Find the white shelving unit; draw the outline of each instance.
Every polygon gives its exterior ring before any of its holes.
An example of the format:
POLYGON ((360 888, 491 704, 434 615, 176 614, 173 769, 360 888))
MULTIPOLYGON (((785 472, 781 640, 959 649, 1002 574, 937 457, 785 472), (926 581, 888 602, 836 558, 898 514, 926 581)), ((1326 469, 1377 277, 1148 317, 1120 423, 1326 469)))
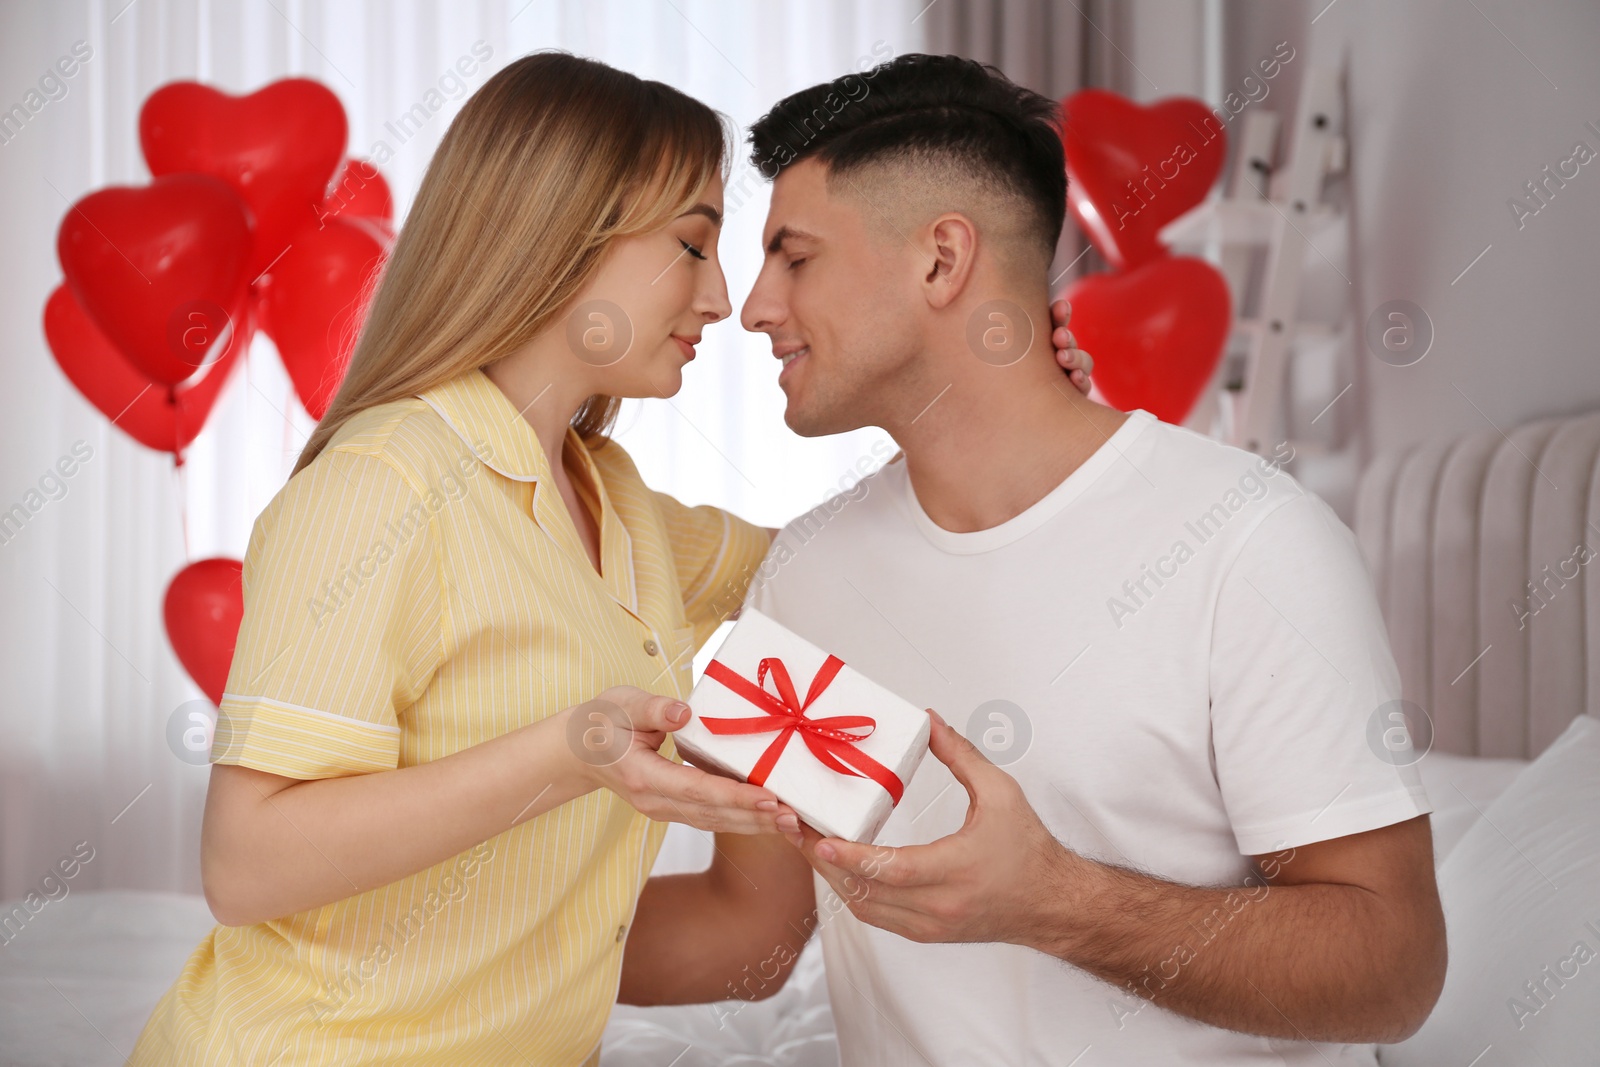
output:
MULTIPOLYGON (((1344 172, 1348 145, 1341 133, 1343 113, 1339 68, 1314 64, 1307 69, 1286 162, 1273 172, 1280 123, 1276 112, 1248 111, 1236 133, 1238 150, 1224 191, 1163 228, 1161 236, 1173 251, 1204 255, 1222 270, 1234 300, 1234 328, 1217 373, 1186 422, 1190 427, 1255 452, 1270 450, 1284 437, 1288 421, 1286 384, 1292 339, 1312 340, 1329 338, 1338 323, 1299 320, 1301 275, 1313 236, 1326 227, 1347 224, 1344 214, 1322 199, 1326 178, 1344 172)), ((1320 443, 1289 440, 1297 454, 1323 451, 1320 443)))

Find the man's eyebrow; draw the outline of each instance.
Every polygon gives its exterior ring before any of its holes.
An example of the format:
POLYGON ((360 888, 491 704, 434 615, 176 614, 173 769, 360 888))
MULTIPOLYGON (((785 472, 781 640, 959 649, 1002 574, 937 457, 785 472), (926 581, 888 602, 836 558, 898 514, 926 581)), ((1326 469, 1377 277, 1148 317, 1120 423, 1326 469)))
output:
POLYGON ((709 219, 714 225, 720 226, 723 218, 720 212, 707 203, 702 202, 696 204, 683 213, 682 217, 690 215, 702 215, 709 219))
POLYGON ((786 225, 776 231, 766 247, 766 253, 775 254, 780 251, 785 242, 791 240, 817 240, 816 235, 790 227, 786 225))

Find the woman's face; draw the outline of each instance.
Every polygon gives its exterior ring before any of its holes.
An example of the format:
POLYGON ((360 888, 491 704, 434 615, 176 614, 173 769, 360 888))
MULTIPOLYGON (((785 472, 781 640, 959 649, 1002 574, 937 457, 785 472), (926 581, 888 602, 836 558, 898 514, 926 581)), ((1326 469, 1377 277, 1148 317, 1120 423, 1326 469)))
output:
POLYGON ((595 392, 622 397, 672 396, 682 385, 682 369, 692 358, 704 326, 728 316, 732 312, 717 251, 723 205, 723 181, 717 174, 703 191, 695 207, 657 232, 614 240, 598 273, 578 296, 566 321, 568 348, 589 367, 595 392))

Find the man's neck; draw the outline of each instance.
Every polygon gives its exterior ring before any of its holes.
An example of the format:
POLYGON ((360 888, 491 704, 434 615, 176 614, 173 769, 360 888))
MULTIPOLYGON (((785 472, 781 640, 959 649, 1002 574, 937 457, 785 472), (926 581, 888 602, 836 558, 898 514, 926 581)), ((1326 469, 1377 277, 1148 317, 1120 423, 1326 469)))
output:
POLYGON ((1108 440, 1128 415, 1084 398, 1058 367, 1047 339, 1010 367, 960 366, 948 389, 923 411, 913 411, 905 422, 885 426, 904 451, 908 476, 921 508, 937 525, 956 533, 993 528, 1023 512, 1053 490, 1108 440))

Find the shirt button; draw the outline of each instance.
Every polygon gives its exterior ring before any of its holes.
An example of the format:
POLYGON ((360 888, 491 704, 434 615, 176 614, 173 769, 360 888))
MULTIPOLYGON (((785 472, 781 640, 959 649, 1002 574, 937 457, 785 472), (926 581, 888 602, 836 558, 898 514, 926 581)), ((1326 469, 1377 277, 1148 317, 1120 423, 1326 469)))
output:
POLYGON ((645 653, 649 656, 655 656, 658 652, 658 647, 656 642, 652 639, 647 639, 643 645, 645 653))
POLYGON ((626 925, 619 925, 615 938, 616 943, 621 943, 625 940, 626 925))

